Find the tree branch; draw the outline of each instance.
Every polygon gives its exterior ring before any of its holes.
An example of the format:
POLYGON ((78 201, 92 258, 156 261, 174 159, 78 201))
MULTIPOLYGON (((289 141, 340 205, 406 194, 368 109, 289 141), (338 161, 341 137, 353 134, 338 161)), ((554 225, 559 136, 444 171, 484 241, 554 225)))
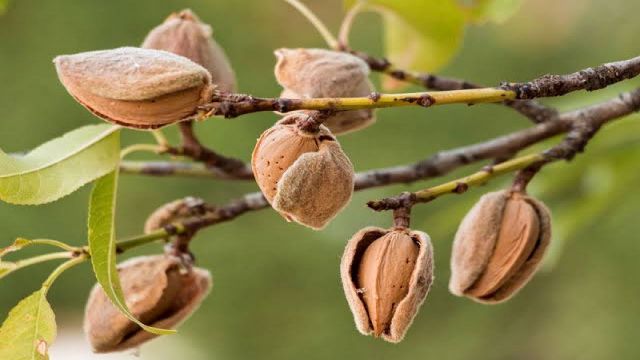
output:
MULTIPOLYGON (((608 101, 582 109, 560 114, 556 120, 481 143, 439 153, 425 160, 413 164, 373 170, 356 174, 355 191, 397 183, 405 183, 440 176, 460 166, 485 159, 493 158, 506 154, 512 154, 533 144, 564 132, 571 131, 561 144, 544 153, 528 155, 488 167, 470 177, 466 186, 478 184, 496 175, 524 168, 542 161, 552 161, 562 159, 569 159, 577 152, 581 150, 597 129, 608 122, 640 110, 640 88, 608 101)), ((203 214, 191 217, 150 234, 141 235, 123 241, 137 246, 144 243, 166 238, 170 236, 188 232, 193 233, 205 227, 232 220, 245 213, 270 207, 261 192, 252 192, 221 207, 212 207, 203 214)), ((397 197, 380 200, 387 205, 380 205, 380 210, 406 207, 407 201, 414 202, 416 196, 430 197, 462 192, 465 186, 460 179, 441 185, 438 191, 434 193, 434 188, 424 190, 421 196, 414 193, 403 193, 397 197)), ((204 171, 197 174, 204 176, 204 171)))
POLYGON ((202 163, 207 167, 223 173, 227 178, 248 180, 253 179, 252 169, 249 165, 238 159, 224 156, 205 146, 198 139, 193 130, 193 121, 187 121, 179 123, 179 125, 182 141, 182 147, 174 147, 168 146, 165 150, 166 153, 179 156, 185 156, 202 163))
POLYGON ((560 116, 561 121, 566 122, 570 131, 561 143, 546 151, 541 153, 522 156, 496 165, 488 166, 471 175, 429 188, 413 192, 406 192, 396 196, 375 201, 370 201, 367 205, 375 211, 394 210, 401 208, 410 207, 418 203, 425 203, 447 194, 460 194, 466 192, 470 186, 480 185, 498 176, 518 170, 530 170, 520 174, 525 184, 515 184, 516 187, 524 187, 534 174, 544 165, 559 160, 571 160, 577 153, 582 152, 588 142, 604 124, 628 114, 640 110, 640 88, 628 93, 622 94, 619 98, 587 108, 567 113, 560 116))
MULTIPOLYGON (((398 80, 404 81, 430 89, 443 91, 482 88, 483 86, 465 80, 426 73, 422 73, 405 70, 396 67, 386 59, 373 57, 363 52, 344 49, 344 50, 364 60, 369 66, 371 70, 383 73, 398 80)), ((544 105, 532 100, 506 100, 501 103, 514 109, 535 123, 540 123, 553 118, 557 115, 557 111, 544 105)))
POLYGON ((502 85, 503 88, 515 91, 518 99, 529 99, 543 97, 561 96, 574 91, 583 90, 592 91, 604 88, 612 84, 628 79, 634 78, 640 74, 640 56, 629 59, 608 63, 595 67, 589 68, 565 75, 546 75, 528 82, 522 83, 506 83, 502 85))
POLYGON ((337 111, 408 106, 416 106, 427 107, 438 105, 461 103, 468 104, 499 102, 509 99, 513 99, 516 95, 514 91, 495 88, 481 88, 475 89, 431 92, 388 94, 371 93, 368 97, 291 99, 285 98, 261 98, 243 94, 227 93, 218 92, 213 95, 210 103, 201 106, 201 112, 186 120, 200 119, 217 115, 232 118, 251 113, 266 111, 276 111, 284 113, 299 110, 314 110, 337 111))
MULTIPOLYGON (((284 113, 299 110, 313 110, 338 111, 406 106, 418 106, 427 107, 438 105, 460 103, 472 104, 505 102, 538 122, 554 118, 556 113, 538 104, 527 102, 512 102, 518 99, 530 99, 540 97, 558 96, 582 89, 591 90, 599 89, 614 83, 640 75, 640 56, 632 59, 606 64, 567 75, 547 75, 526 83, 503 83, 500 88, 476 88, 474 84, 428 75, 423 81, 425 86, 443 88, 460 86, 464 89, 428 92, 390 94, 371 93, 369 97, 291 99, 285 98, 260 98, 242 94, 215 92, 209 103, 202 106, 197 114, 184 120, 202 119, 210 116, 219 115, 231 118, 250 113, 265 111, 276 111, 284 113)), ((377 66, 390 71, 389 65, 380 64, 371 67, 377 66)), ((399 78, 398 69, 389 73, 399 78)), ((423 76, 414 73, 413 76, 423 76)))

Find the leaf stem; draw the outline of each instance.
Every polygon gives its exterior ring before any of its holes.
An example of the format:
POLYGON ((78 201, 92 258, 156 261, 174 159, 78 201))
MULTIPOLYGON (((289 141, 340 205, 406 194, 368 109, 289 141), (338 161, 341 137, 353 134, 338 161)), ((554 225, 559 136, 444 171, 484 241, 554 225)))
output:
POLYGON ((169 143, 168 139, 166 137, 162 131, 161 129, 157 129, 152 131, 151 132, 158 145, 164 148, 164 147, 168 147, 169 143))
POLYGON ((304 4, 297 0, 284 0, 299 11, 302 15, 306 17, 308 21, 312 24, 324 39, 326 42, 329 48, 336 49, 338 46, 338 42, 332 33, 328 29, 324 23, 304 4))
POLYGON ((39 244, 43 245, 47 245, 57 247, 63 250, 65 250, 71 252, 76 252, 82 249, 80 248, 69 245, 63 242, 57 240, 49 239, 32 239, 34 240, 29 240, 31 244, 35 245, 39 244))
POLYGON ((69 252, 54 252, 56 253, 51 253, 37 256, 13 262, 0 262, 4 267, 0 267, 0 269, 4 269, 4 271, 0 272, 0 279, 16 271, 29 266, 48 261, 52 260, 61 259, 67 259, 73 257, 73 253, 69 252))
MULTIPOLYGON (((125 239, 116 242, 116 252, 121 253, 133 248, 153 242, 160 240, 164 240, 168 239, 171 235, 166 229, 161 229, 154 232, 125 239)), ((175 233, 178 234, 181 232, 181 229, 176 229, 175 233)))
POLYGON ((152 152, 157 154, 163 151, 164 147, 160 145, 154 144, 133 144, 121 150, 120 157, 124 158, 132 153, 137 152, 152 152))
POLYGON ((339 31, 338 40, 338 45, 341 49, 345 49, 349 48, 349 35, 351 31, 355 18, 362 10, 364 6, 364 1, 360 0, 350 8, 344 18, 339 31))
POLYGON ((45 281, 42 285, 42 289, 45 296, 46 294, 53 283, 63 272, 87 260, 88 256, 83 254, 63 263, 54 270, 45 281))

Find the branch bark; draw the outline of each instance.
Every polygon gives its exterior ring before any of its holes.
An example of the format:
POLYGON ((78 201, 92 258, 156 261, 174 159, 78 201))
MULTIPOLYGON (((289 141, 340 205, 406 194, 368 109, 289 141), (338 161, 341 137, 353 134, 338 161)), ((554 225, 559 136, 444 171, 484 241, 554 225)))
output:
MULTIPOLYGON (((481 143, 442 152, 422 161, 412 164, 372 170, 356 174, 355 191, 397 183, 407 183, 443 175, 461 166, 477 161, 499 157, 506 154, 511 155, 533 144, 565 132, 571 131, 560 145, 545 153, 529 155, 515 160, 516 167, 511 163, 502 166, 507 168, 503 173, 523 168, 544 160, 569 159, 584 148, 584 146, 600 127, 611 121, 640 110, 640 88, 623 94, 618 97, 592 106, 560 114, 556 120, 540 124, 533 127, 481 143)), ((195 232, 206 227, 232 220, 245 213, 270 207, 268 203, 260 192, 252 192, 223 206, 213 207, 202 215, 195 216, 151 234, 142 235, 126 240, 125 244, 129 242, 136 244, 153 241, 185 232, 195 232)), ((398 208, 407 205, 406 200, 415 201, 416 193, 404 193, 395 198, 388 198, 389 206, 381 206, 381 210, 398 208)), ((441 189, 446 190, 439 195, 462 192, 465 185, 460 186, 457 182, 452 182, 441 189)), ((199 175, 216 176, 210 169, 200 168, 199 175)), ((482 173, 490 172, 485 169, 482 173)), ((128 171, 124 166, 123 171, 128 171)))
MULTIPOLYGON (((401 81, 405 81, 423 87, 427 89, 445 91, 450 90, 474 89, 485 87, 465 80, 437 75, 429 73, 422 73, 405 70, 396 67, 386 59, 373 57, 363 52, 344 49, 343 50, 361 58, 368 64, 371 70, 379 72, 401 81)), ((506 100, 501 103, 512 108, 535 123, 540 123, 553 118, 557 115, 557 111, 538 102, 533 100, 506 100)))
POLYGON ((563 75, 546 75, 528 82, 522 83, 506 83, 502 85, 502 88, 515 91, 518 99, 529 99, 543 97, 561 96, 571 92, 581 90, 592 91, 604 88, 612 84, 628 79, 634 78, 640 74, 640 56, 625 60, 607 63, 596 67, 592 67, 569 74, 563 75))
POLYGON ((466 192, 470 186, 480 185, 498 176, 518 170, 523 170, 522 176, 525 183, 515 185, 523 187, 540 168, 549 163, 560 160, 570 160, 578 153, 582 152, 589 141, 603 125, 610 121, 618 119, 625 115, 640 110, 640 88, 628 93, 622 94, 619 98, 587 108, 563 114, 557 122, 564 122, 563 128, 568 132, 564 140, 556 146, 542 153, 526 155, 491 166, 487 166, 474 174, 439 185, 414 192, 407 192, 391 197, 369 202, 368 206, 375 211, 394 210, 401 208, 410 207, 416 204, 429 202, 443 195, 455 193, 460 194, 466 192), (531 170, 532 174, 528 174, 527 169, 531 170))
POLYGON ((525 83, 503 83, 500 88, 480 88, 473 84, 459 80, 409 72, 396 69, 383 60, 378 64, 369 60, 372 69, 378 69, 397 78, 414 82, 420 80, 425 87, 448 88, 463 88, 456 90, 394 94, 385 94, 373 93, 367 97, 290 99, 284 98, 260 98, 242 94, 224 93, 215 93, 208 104, 203 105, 199 113, 185 120, 201 119, 209 116, 220 115, 230 118, 254 112, 269 111, 287 112, 299 110, 314 110, 339 111, 404 106, 416 106, 429 107, 435 105, 462 103, 472 104, 479 103, 505 103, 538 122, 553 119, 556 115, 555 111, 533 102, 520 102, 524 100, 542 97, 561 96, 573 91, 586 90, 590 91, 603 88, 614 83, 635 77, 640 73, 640 56, 627 60, 619 61, 585 69, 568 75, 547 75, 525 83))

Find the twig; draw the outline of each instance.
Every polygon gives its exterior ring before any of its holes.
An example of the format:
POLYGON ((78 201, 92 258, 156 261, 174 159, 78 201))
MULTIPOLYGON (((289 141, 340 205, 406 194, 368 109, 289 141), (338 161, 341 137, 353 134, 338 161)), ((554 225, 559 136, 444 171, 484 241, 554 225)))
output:
MULTIPOLYGON (((400 69, 396 67, 386 59, 373 57, 363 52, 355 51, 347 49, 343 49, 364 60, 372 70, 386 74, 398 80, 404 81, 430 89, 443 91, 481 88, 484 86, 464 80, 427 73, 422 73, 400 69)), ((556 110, 543 105, 536 101, 530 100, 505 100, 502 104, 509 106, 528 118, 535 123, 539 123, 554 118, 557 114, 556 110)))
POLYGON ((502 85, 503 88, 515 91, 518 99, 529 99, 542 97, 561 96, 574 91, 583 90, 592 91, 604 88, 612 84, 628 79, 634 78, 640 74, 640 56, 625 60, 607 63, 596 67, 592 67, 569 74, 565 75, 545 75, 529 82, 521 83, 506 83, 502 85))
POLYGON ((396 210, 402 208, 410 207, 418 203, 426 203, 446 194, 461 194, 467 191, 469 187, 481 185, 493 178, 546 161, 544 154, 532 154, 523 156, 495 165, 486 167, 476 173, 429 188, 409 193, 404 193, 394 197, 368 202, 367 206, 373 210, 377 211, 390 210, 396 210))
POLYGON ((299 110, 314 110, 337 111, 393 107, 414 106, 428 107, 436 105, 454 104, 458 103, 469 104, 498 102, 515 98, 515 91, 493 88, 474 89, 431 92, 404 93, 394 94, 382 94, 374 93, 367 97, 290 99, 286 98, 260 98, 249 95, 230 93, 222 93, 218 92, 213 95, 210 103, 201 106, 201 112, 186 120, 200 119, 216 115, 232 118, 250 113, 266 111, 276 111, 284 113, 299 110))
POLYGON ((253 178, 251 167, 240 160, 233 158, 224 156, 205 146, 199 141, 193 131, 193 121, 186 121, 179 124, 182 141, 182 146, 178 147, 166 146, 164 152, 172 155, 185 156, 202 163, 208 167, 220 172, 228 178, 249 180, 253 178))

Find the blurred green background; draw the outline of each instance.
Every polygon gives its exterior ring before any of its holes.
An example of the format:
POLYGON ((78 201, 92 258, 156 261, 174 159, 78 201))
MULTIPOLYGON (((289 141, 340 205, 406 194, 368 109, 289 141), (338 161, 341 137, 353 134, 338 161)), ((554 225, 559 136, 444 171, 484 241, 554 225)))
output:
MULTIPOLYGON (((200 265, 212 270, 215 288, 196 315, 182 326, 178 335, 162 338, 142 347, 141 359, 314 359, 337 358, 362 359, 514 359, 640 359, 639 329, 640 265, 640 196, 636 188, 640 177, 640 122, 636 115, 605 128, 582 156, 571 163, 550 165, 532 184, 531 192, 549 205, 554 214, 554 244, 545 267, 519 295, 503 305, 485 306, 452 296, 447 289, 451 239, 462 216, 482 193, 508 184, 506 177, 461 196, 449 196, 414 210, 413 227, 431 234, 436 252, 436 280, 428 298, 403 343, 395 346, 357 333, 339 282, 338 265, 345 242, 354 232, 367 225, 389 226, 390 215, 370 212, 363 205, 367 200, 445 181, 441 179, 356 193, 350 206, 322 233, 286 223, 270 209, 250 214, 200 233, 192 246, 200 265)), ((14 0, 0 19, 0 147, 7 152, 23 151, 77 127, 99 121, 72 100, 58 82, 50 59, 61 54, 139 44, 148 30, 162 21, 170 12, 189 7, 214 28, 215 38, 226 50, 237 73, 241 91, 262 96, 276 96, 280 90, 273 77, 273 50, 280 47, 324 47, 322 39, 300 15, 280 0, 198 1, 69 1, 14 0)), ((463 48, 441 73, 488 84, 527 80, 545 73, 561 73, 639 55, 638 39, 640 3, 622 0, 528 0, 516 15, 504 24, 468 27, 463 48)), ((412 162, 442 150, 486 139, 531 125, 522 117, 505 107, 482 105, 471 107, 451 106, 428 109, 393 109, 378 111, 378 124, 363 131, 341 137, 341 143, 358 170, 412 162)), ((122 236, 138 234, 147 215, 161 203, 192 194, 219 204, 256 188, 254 184, 182 178, 154 178, 126 175, 121 178, 117 232, 122 236)), ((87 187, 60 201, 41 207, 18 207, 0 203, 0 246, 7 246, 16 236, 57 238, 74 244, 85 243, 87 187)), ((57 316, 60 334, 51 359, 93 359, 82 336, 81 321, 85 298, 94 281, 87 263, 63 275, 49 295, 57 316)), ((248 160, 256 137, 276 120, 275 114, 261 113, 233 120, 213 119, 197 126, 202 139, 222 152, 248 160)), ((4 318, 11 307, 38 287, 53 263, 17 272, 0 282, 0 317, 4 318)), ((351 45, 382 56, 380 18, 367 13, 357 20, 351 45)), ((563 110, 600 101, 640 85, 635 79, 596 93, 579 93, 547 101, 563 110)), ((335 30, 344 14, 340 0, 309 0, 308 4, 335 30)), ((125 131, 124 144, 153 141, 147 133, 125 131)), ((162 251, 160 245, 150 245, 126 256, 162 251)), ((451 174, 447 179, 470 172, 480 167, 479 163, 451 174)), ((131 354, 96 356, 105 359, 129 359, 131 354)), ((175 139, 175 128, 167 131, 175 139)))

